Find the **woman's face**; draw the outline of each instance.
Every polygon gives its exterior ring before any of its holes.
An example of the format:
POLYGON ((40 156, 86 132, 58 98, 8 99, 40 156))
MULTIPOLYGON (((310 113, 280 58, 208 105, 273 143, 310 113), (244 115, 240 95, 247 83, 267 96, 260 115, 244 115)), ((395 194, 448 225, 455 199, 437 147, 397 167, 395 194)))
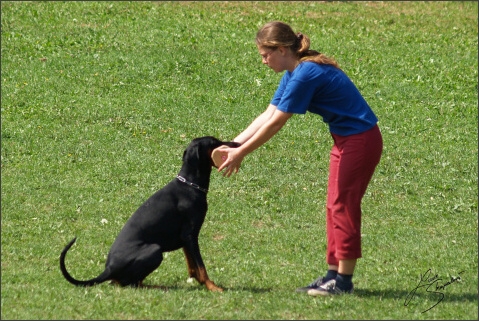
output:
POLYGON ((276 72, 281 72, 287 69, 290 70, 291 65, 295 63, 296 59, 289 54, 289 50, 284 47, 278 47, 273 49, 269 48, 263 47, 258 46, 258 51, 262 58, 262 63, 266 65, 272 69, 276 72), (293 58, 293 62, 291 58, 293 58))
POLYGON ((281 57, 280 53, 279 48, 274 48, 274 49, 262 47, 258 47, 259 54, 261 55, 262 59, 262 63, 266 65, 272 69, 276 72, 280 72, 284 70, 285 69, 281 69, 281 57))

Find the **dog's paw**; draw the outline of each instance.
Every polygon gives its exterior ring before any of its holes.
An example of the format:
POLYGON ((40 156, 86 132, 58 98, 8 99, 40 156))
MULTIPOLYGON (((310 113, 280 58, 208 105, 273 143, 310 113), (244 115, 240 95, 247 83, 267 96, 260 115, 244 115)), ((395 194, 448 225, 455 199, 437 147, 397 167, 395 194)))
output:
POLYGON ((210 281, 208 282, 205 283, 205 284, 208 290, 212 291, 213 292, 223 292, 223 289, 220 287, 216 286, 214 282, 210 281))
POLYGON ((211 287, 210 291, 215 292, 221 292, 225 291, 221 288, 216 286, 212 288, 211 287))

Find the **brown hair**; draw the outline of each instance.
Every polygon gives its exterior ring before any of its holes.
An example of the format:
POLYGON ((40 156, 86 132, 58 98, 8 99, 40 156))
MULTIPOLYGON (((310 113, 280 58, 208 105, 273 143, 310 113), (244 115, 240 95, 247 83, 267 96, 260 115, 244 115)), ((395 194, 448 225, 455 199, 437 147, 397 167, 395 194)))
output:
POLYGON ((323 54, 315 50, 310 50, 310 41, 309 37, 299 32, 296 34, 288 24, 278 21, 274 21, 265 24, 258 32, 256 36, 256 45, 267 48, 272 49, 282 46, 290 49, 297 55, 301 62, 304 61, 311 61, 320 64, 325 64, 332 65, 339 69, 339 64, 332 58, 330 58, 323 54))

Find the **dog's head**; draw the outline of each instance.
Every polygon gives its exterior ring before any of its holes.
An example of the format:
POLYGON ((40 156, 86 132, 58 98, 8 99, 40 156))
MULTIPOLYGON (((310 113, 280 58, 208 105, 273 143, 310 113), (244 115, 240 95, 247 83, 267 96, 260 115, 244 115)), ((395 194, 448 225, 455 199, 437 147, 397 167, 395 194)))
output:
POLYGON ((183 154, 183 163, 187 163, 191 165, 197 166, 199 168, 205 168, 209 166, 210 170, 214 163, 211 157, 212 151, 220 146, 224 145, 235 148, 240 146, 242 144, 235 142, 228 142, 222 141, 214 137, 210 136, 206 136, 193 139, 189 145, 188 145, 183 154))

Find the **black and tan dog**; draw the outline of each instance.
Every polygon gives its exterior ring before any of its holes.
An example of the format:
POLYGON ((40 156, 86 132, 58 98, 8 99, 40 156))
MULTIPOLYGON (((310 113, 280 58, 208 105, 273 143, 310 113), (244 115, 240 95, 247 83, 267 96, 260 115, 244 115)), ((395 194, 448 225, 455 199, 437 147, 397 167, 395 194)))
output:
POLYGON ((208 136, 194 139, 183 153, 183 163, 178 176, 144 202, 128 220, 112 245, 108 255, 104 271, 95 278, 84 281, 74 279, 65 268, 65 257, 67 252, 75 242, 76 237, 65 247, 60 256, 60 266, 63 276, 71 283, 78 286, 92 286, 110 280, 123 286, 141 286, 144 279, 161 265, 164 253, 182 248, 185 254, 189 276, 195 279, 212 291, 224 291, 208 278, 197 240, 207 212, 207 195, 213 163, 211 157, 211 152, 222 144, 231 147, 238 147, 239 143, 221 141, 213 137, 208 136))

